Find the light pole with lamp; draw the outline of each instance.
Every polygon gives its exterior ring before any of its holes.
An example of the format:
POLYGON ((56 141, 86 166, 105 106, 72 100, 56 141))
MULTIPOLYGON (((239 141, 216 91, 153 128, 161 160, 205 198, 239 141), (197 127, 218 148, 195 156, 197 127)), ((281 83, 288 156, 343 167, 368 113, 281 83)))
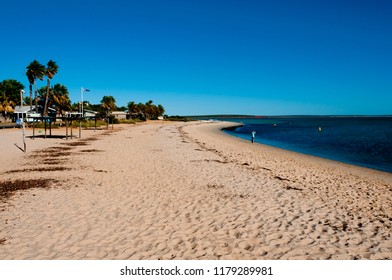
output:
POLYGON ((82 112, 82 101, 81 103, 80 101, 78 110, 79 112, 79 138, 81 138, 81 128, 82 112))
POLYGON ((79 124, 79 136, 81 139, 81 119, 84 118, 83 102, 83 94, 84 92, 88 92, 91 90, 81 87, 81 113, 80 111, 81 115, 81 118, 79 124))
POLYGON ((81 110, 82 116, 84 116, 83 111, 83 94, 84 92, 88 92, 91 90, 81 87, 81 110))
MULTIPOLYGON (((22 118, 21 116, 22 128, 22 136, 24 148, 24 152, 26 153, 26 149, 25 134, 25 123, 23 119, 23 113, 22 109, 23 103, 23 94, 26 92, 23 90, 24 89, 20 90, 21 106, 21 114, 22 118)), ((27 121, 27 118, 26 119, 27 121)))

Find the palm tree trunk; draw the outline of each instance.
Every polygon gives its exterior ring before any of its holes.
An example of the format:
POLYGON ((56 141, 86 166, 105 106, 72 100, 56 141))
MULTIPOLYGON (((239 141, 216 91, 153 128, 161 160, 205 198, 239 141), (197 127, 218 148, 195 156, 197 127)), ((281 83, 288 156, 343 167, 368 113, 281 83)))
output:
POLYGON ((45 101, 44 111, 44 115, 46 116, 49 114, 47 113, 48 107, 49 92, 50 90, 50 80, 48 77, 47 84, 47 91, 45 101))
POLYGON ((34 80, 34 92, 35 108, 37 114, 38 112, 38 108, 37 93, 36 84, 36 80, 34 80))
POLYGON ((30 112, 32 112, 32 100, 33 102, 32 97, 32 92, 33 90, 31 82, 29 86, 30 94, 30 102, 29 100, 30 108, 30 112))

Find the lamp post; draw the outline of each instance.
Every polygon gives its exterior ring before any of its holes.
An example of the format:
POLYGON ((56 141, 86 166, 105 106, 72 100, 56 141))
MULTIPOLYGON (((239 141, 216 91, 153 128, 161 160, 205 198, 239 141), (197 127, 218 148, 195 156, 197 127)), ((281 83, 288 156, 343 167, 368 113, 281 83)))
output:
MULTIPOLYGON (((81 117, 82 115, 81 116, 80 114, 79 121, 79 138, 81 138, 81 123, 82 117, 81 117)), ((79 109, 81 112, 81 114, 82 114, 83 107, 82 102, 79 104, 79 109)))
POLYGON ((22 138, 24 147, 24 151, 26 154, 26 150, 25 135, 25 123, 23 119, 23 113, 22 109, 23 103, 23 94, 26 92, 23 90, 24 89, 20 90, 21 104, 21 110, 22 118, 21 116, 22 128, 22 138))
POLYGON ((85 88, 81 87, 81 116, 83 116, 83 95, 84 89, 85 88))
POLYGON ((83 94, 84 92, 88 92, 91 90, 81 87, 81 104, 80 108, 81 118, 79 120, 79 136, 81 139, 81 122, 82 118, 84 118, 83 101, 83 94))
POLYGON ((22 108, 23 105, 23 94, 26 92, 23 90, 24 89, 20 90, 21 105, 22 108))
POLYGON ((91 90, 81 87, 81 110, 82 116, 84 116, 83 111, 83 94, 84 92, 88 92, 91 90))

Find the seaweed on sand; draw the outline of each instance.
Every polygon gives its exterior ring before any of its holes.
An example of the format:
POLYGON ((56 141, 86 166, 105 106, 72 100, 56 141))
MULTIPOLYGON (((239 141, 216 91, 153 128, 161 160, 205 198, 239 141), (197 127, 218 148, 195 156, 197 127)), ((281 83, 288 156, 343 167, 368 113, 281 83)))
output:
POLYGON ((78 142, 74 142, 62 143, 62 145, 71 146, 71 147, 80 146, 86 146, 90 144, 86 141, 76 141, 78 142))
POLYGON ((47 172, 58 171, 62 171, 71 170, 71 168, 60 166, 56 166, 52 167, 47 167, 33 168, 29 168, 23 169, 11 170, 4 173, 6 174, 14 173, 27 172, 47 172))
POLYGON ((12 180, 4 181, 0 181, 0 202, 4 202, 18 191, 26 190, 30 189, 39 188, 49 188, 52 184, 57 182, 57 180, 51 179, 44 179, 40 178, 42 179, 24 180, 18 180, 10 181, 12 180))

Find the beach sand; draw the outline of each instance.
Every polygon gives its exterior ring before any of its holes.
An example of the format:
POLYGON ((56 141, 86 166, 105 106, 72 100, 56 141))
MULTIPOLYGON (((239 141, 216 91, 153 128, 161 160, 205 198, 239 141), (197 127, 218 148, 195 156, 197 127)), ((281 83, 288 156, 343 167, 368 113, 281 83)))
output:
MULTIPOLYGON (((84 131, 82 139, 26 139, 27 151, 26 155, 15 146, 22 146, 21 129, 0 130, 1 157, 0 166, 0 259, 240 259, 392 259, 392 174, 348 165, 266 146, 227 135, 220 129, 233 124, 195 122, 185 123, 163 122, 151 122, 140 125, 117 125, 114 130, 84 131), (18 191, 11 188, 27 188, 18 191)), ((56 134, 65 134, 64 130, 55 130, 56 134)))

